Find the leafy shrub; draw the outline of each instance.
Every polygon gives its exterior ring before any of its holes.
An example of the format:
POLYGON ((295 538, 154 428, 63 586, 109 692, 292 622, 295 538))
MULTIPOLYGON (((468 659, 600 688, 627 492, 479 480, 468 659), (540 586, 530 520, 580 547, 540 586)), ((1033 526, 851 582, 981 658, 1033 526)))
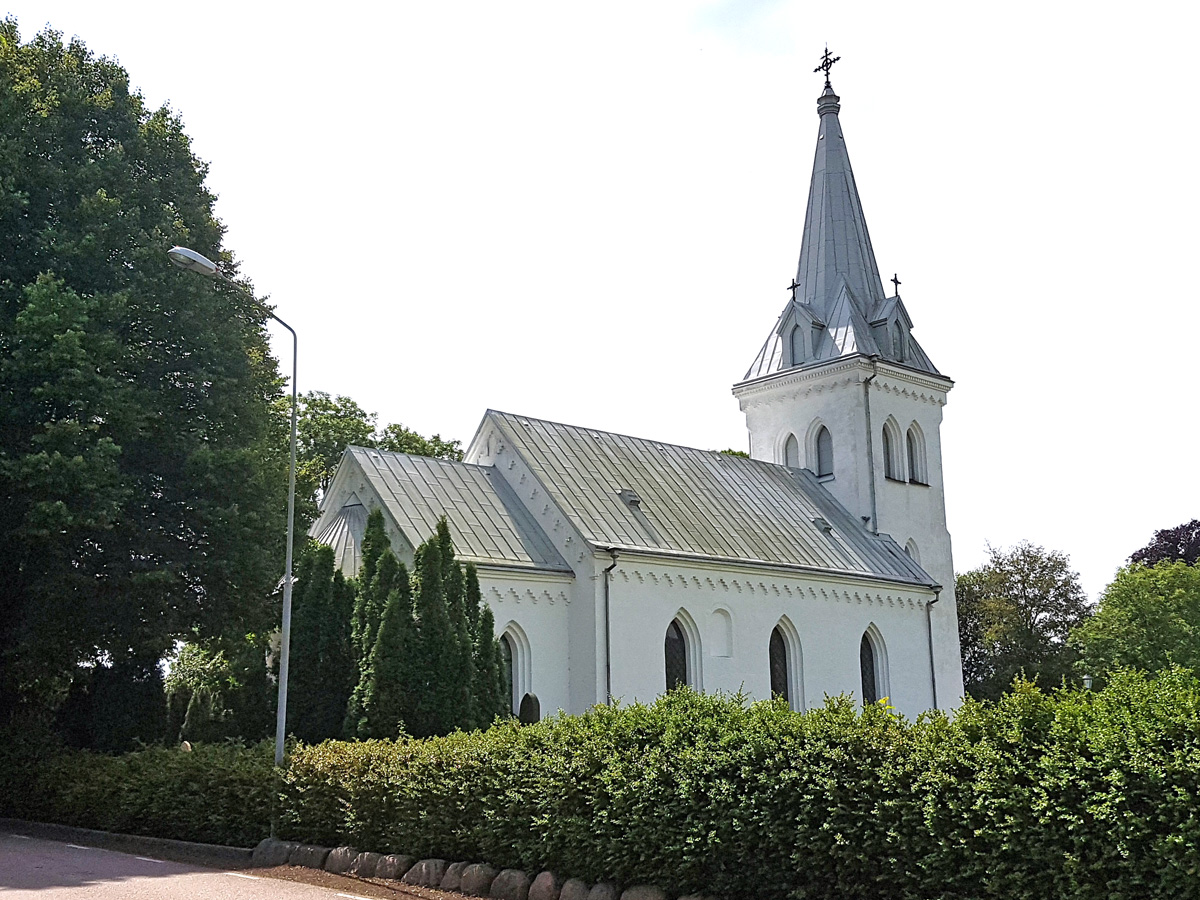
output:
MULTIPOLYGON (((486 732, 455 733, 443 738, 329 742, 294 749, 278 790, 280 836, 328 845, 343 843, 379 851, 475 860, 626 884, 653 882, 671 892, 771 898, 859 898, 973 900, 1164 898, 1195 896, 1200 854, 1200 680, 1177 668, 1153 678, 1129 672, 1115 674, 1102 692, 1045 691, 1021 682, 996 703, 967 701, 952 720, 937 712, 909 722, 882 705, 861 709, 844 697, 800 716, 780 702, 755 703, 679 690, 648 706, 598 707, 583 716, 560 715, 529 727, 502 721, 486 732)), ((272 785, 270 746, 217 745, 194 751, 150 750, 118 757, 56 751, 34 766, 37 776, 0 800, 0 812, 117 830, 249 845, 267 833, 272 785)), ((0 760, 0 791, 20 784, 5 774, 14 752, 8 743, 0 760)))

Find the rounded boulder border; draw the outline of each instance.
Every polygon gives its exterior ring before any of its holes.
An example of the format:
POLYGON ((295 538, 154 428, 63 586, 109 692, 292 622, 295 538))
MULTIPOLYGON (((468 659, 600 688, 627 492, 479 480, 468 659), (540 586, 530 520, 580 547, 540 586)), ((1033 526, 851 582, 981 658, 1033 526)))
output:
POLYGON ((412 867, 415 861, 412 857, 399 854, 388 854, 382 856, 377 863, 374 877, 392 880, 398 880, 412 867))
POLYGON ((323 867, 325 871, 335 874, 346 874, 359 855, 359 851, 355 848, 342 846, 331 850, 327 856, 323 867))
POLYGON ((620 894, 616 886, 610 883, 601 882, 593 885, 588 895, 588 900, 619 900, 620 894))
POLYGON ((289 856, 288 864, 316 869, 323 869, 326 859, 331 851, 330 848, 313 845, 305 845, 301 844, 296 846, 289 856))
POLYGON ((380 854, 368 851, 359 854, 347 871, 348 875, 361 878, 372 878, 376 876, 379 861, 383 858, 380 854))
POLYGON ((487 897, 494 881, 499 873, 494 867, 486 864, 473 864, 466 867, 463 872, 461 881, 460 892, 472 896, 487 897))
POLYGON ((588 884, 582 880, 577 878, 572 878, 564 882, 559 896, 559 900, 588 900, 590 889, 588 884))
POLYGON ((529 890, 528 900, 559 900, 563 885, 563 879, 549 871, 542 871, 534 880, 529 890))
POLYGON ((515 869, 504 869, 497 875, 490 888, 489 897, 495 900, 528 900, 529 891, 531 886, 531 879, 524 871, 515 869))
POLYGON ((251 862, 254 867, 269 868, 288 864, 292 852, 300 845, 296 842, 282 841, 273 838, 264 838, 253 850, 251 862))
POLYGON ((448 863, 443 859, 431 859, 418 860, 402 878, 403 883, 418 886, 438 888, 445 873, 448 863))
POLYGON ((441 890, 453 891, 457 892, 461 890, 462 875, 465 870, 470 864, 466 862, 455 862, 448 865, 445 873, 439 886, 441 890))

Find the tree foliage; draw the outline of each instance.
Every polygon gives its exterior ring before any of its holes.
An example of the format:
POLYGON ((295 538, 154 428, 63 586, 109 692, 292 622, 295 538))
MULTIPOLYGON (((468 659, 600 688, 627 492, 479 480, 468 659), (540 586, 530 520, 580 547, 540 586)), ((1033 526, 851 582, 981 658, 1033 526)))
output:
POLYGON ((272 733, 275 686, 267 676, 267 642, 256 634, 222 641, 185 642, 171 661, 164 685, 168 710, 167 738, 169 742, 183 741, 262 740, 272 733))
POLYGON ((460 441, 445 441, 437 434, 427 438, 399 424, 389 424, 381 429, 377 428, 377 413, 365 411, 354 399, 344 395, 332 396, 322 391, 313 391, 300 396, 298 417, 297 494, 308 506, 309 519, 315 514, 316 505, 330 485, 346 448, 351 445, 461 461, 463 453, 460 441))
POLYGON ((1165 561, 1149 567, 1136 563, 1121 570, 1102 595, 1097 613, 1072 633, 1071 642, 1080 652, 1079 671, 1103 679, 1117 669, 1130 668, 1156 672, 1176 665, 1200 674, 1200 568, 1180 561, 1165 561))
POLYGON ((1153 566, 1163 561, 1178 560, 1190 565, 1195 565, 1200 558, 1200 519, 1194 519, 1189 522, 1172 528, 1155 531, 1153 540, 1145 547, 1133 553, 1130 557, 1130 562, 1153 566))
POLYGON ((11 17, 0 24, 0 495, 0 702, 9 706, 21 698, 52 705, 87 667, 158 658, 184 635, 256 632, 273 617, 268 592, 282 567, 286 478, 284 425, 273 409, 281 387, 259 310, 243 290, 177 271, 166 258, 166 249, 181 243, 232 266, 204 179, 207 167, 193 155, 179 118, 168 109, 149 110, 119 65, 48 29, 24 44, 11 17))
POLYGON ((957 576, 955 586, 965 687, 971 697, 995 699, 1002 694, 1019 674, 1051 686, 1073 673, 1076 651, 1066 643, 1069 633, 1087 619, 1091 611, 1077 575, 1064 554, 1024 542, 1008 550, 990 548, 990 559, 984 566, 957 576))
POLYGON ((351 623, 355 600, 355 589, 335 567, 332 548, 322 545, 311 545, 302 556, 293 595, 293 614, 289 668, 287 724, 288 732, 305 741, 315 742, 342 735, 347 706, 355 685, 357 673, 352 643, 351 623))

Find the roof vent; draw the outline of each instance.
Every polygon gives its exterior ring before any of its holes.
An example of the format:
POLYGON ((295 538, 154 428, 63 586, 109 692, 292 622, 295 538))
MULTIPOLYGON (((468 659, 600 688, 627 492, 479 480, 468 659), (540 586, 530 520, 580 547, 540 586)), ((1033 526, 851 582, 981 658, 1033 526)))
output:
POLYGON ((828 521, 821 517, 813 517, 811 521, 814 525, 827 534, 832 533, 832 526, 828 521))
POLYGON ((640 496, 633 489, 623 489, 618 492, 619 498, 631 507, 640 508, 641 500, 640 496))

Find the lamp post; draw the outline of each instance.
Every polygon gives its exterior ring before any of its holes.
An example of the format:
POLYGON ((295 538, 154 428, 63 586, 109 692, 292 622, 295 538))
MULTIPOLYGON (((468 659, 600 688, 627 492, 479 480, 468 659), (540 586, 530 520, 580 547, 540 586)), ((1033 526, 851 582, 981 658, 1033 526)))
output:
MULTIPOLYGON (((289 482, 287 509, 287 531, 278 693, 275 751, 275 766, 281 766, 284 758, 292 602, 292 585, 297 434, 297 370, 298 340, 295 330, 268 308, 260 303, 249 293, 251 300, 291 333, 293 340, 293 373, 292 377, 289 482)), ((216 264, 201 254, 188 248, 177 246, 168 251, 171 261, 180 268, 236 285, 216 264)))

